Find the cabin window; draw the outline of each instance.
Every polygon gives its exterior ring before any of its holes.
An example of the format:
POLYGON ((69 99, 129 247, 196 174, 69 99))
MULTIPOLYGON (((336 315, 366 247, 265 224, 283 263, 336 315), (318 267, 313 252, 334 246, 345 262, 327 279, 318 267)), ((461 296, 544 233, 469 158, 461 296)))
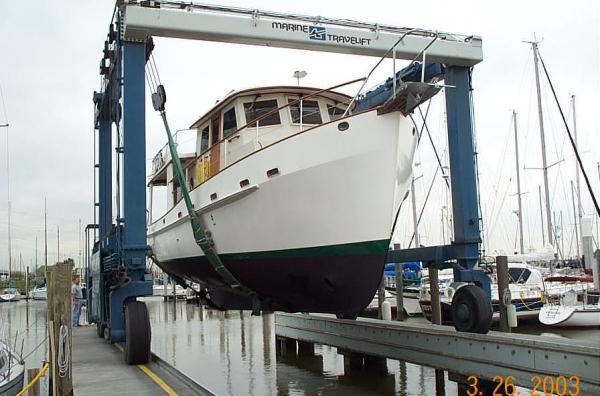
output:
MULTIPOLYGON (((323 122, 321 116, 318 102, 313 100, 302 100, 302 124, 319 124, 323 122)), ((300 123, 300 102, 290 105, 290 109, 292 118, 292 123, 300 123)), ((294 102, 290 99, 288 103, 294 102)))
POLYGON ((223 115, 223 138, 226 138, 233 134, 237 129, 236 115, 234 106, 230 110, 226 111, 223 115))
POLYGON ((219 142, 219 118, 217 117, 212 120, 212 140, 211 145, 214 145, 219 142))
POLYGON ((205 151, 209 148, 209 126, 207 125, 203 130, 202 128, 201 137, 201 142, 200 153, 204 152, 205 151))
POLYGON ((338 119, 344 114, 345 110, 337 106, 327 104, 327 110, 331 121, 338 119))
POLYGON ((530 270, 526 268, 520 268, 516 267, 518 268, 510 268, 508 269, 509 273, 509 283, 525 283, 529 278, 531 274, 530 270))
MULTIPOLYGON (((264 100, 244 103, 244 109, 247 122, 250 122, 272 111, 272 113, 258 121, 260 127, 265 126, 282 124, 281 123, 279 111, 274 110, 278 108, 277 104, 277 100, 274 99, 270 100, 264 100)), ((256 122, 251 123, 247 127, 256 127, 256 122)))

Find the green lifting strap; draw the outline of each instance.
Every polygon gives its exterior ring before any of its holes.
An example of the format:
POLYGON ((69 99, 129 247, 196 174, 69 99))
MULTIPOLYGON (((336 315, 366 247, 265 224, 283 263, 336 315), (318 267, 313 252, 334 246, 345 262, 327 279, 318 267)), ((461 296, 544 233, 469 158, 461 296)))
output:
POLYGON ((202 250, 209 263, 225 283, 234 289, 249 295, 253 301, 253 310, 255 314, 260 310, 260 302, 256 293, 239 282, 235 277, 223 264, 215 249, 207 231, 204 227, 201 220, 195 211, 189 194, 182 168, 180 159, 177 152, 176 145, 173 139, 167 120, 164 108, 159 110, 164 124, 168 139, 168 144, 172 160, 189 216, 194 237, 197 244, 202 250))

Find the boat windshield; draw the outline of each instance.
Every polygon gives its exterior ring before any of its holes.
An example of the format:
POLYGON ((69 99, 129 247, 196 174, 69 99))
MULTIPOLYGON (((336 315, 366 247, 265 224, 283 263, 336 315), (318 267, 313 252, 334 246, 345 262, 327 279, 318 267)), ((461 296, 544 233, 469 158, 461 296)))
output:
POLYGON ((509 273, 509 283, 526 283, 526 282, 529 278, 531 274, 530 270, 526 268, 510 268, 508 269, 509 273))

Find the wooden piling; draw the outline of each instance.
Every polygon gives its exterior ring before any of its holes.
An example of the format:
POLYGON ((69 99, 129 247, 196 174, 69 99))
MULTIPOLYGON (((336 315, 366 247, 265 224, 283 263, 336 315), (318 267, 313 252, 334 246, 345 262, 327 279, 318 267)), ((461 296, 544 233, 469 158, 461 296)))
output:
POLYGON ((432 323, 438 325, 442 323, 441 314, 441 310, 439 293, 439 289, 438 270, 434 263, 430 263, 429 268, 429 276, 430 296, 432 315, 432 323))
POLYGON ((499 326, 499 330, 503 332, 511 332, 508 320, 508 314, 507 305, 505 304, 506 300, 510 303, 509 277, 508 266, 508 261, 506 256, 498 256, 496 259, 496 265, 498 288, 500 313, 499 326))
POLYGON ((72 309, 71 290, 73 267, 73 263, 60 263, 48 268, 47 279, 47 296, 48 318, 48 325, 50 345, 50 359, 51 367, 50 374, 52 385, 50 389, 52 395, 57 395, 61 396, 73 394, 71 357, 72 343, 72 309), (66 359, 68 359, 69 365, 64 376, 60 375, 58 366, 60 339, 60 330, 62 326, 66 326, 68 349, 66 359))
POLYGON ((404 321, 405 319, 404 313, 403 298, 403 278, 402 263, 395 263, 395 276, 396 298, 396 321, 404 321))
MULTIPOLYGON (((30 396, 40 396, 40 382, 38 381, 27 391, 27 395, 30 396)), ((32 382, 32 380, 36 377, 40 370, 39 368, 36 368, 32 369, 28 369, 27 372, 27 377, 28 381, 27 382, 28 384, 32 382)))
POLYGON ((383 274, 381 279, 380 282, 378 290, 378 318, 381 319, 383 318, 383 313, 382 311, 383 303, 385 300, 385 274, 383 274))

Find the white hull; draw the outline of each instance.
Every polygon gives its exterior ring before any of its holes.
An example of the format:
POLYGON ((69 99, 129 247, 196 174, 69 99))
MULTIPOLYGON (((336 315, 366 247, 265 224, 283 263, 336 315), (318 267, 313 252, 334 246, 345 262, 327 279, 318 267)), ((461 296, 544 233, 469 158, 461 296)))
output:
MULTIPOLYGON (((267 147, 232 165, 190 192, 192 200, 206 227, 211 232, 218 254, 260 252, 323 246, 389 239, 395 211, 408 190, 416 141, 412 123, 397 112, 379 116, 374 110, 347 118, 350 128, 342 133, 337 127, 338 122, 325 124, 267 147), (266 172, 277 167, 279 174, 269 178, 266 172), (249 180, 249 186, 240 187, 240 180, 249 180), (216 194, 218 198, 211 201, 211 194, 216 194)), ((202 252, 194 240, 184 204, 182 200, 163 217, 148 227, 148 239, 159 262, 180 258, 203 256, 202 252)))
POLYGON ((600 305, 597 304, 593 305, 578 305, 574 306, 554 305, 546 305, 540 310, 539 319, 542 324, 550 326, 565 327, 600 327, 600 305))
POLYGON ((47 300, 47 290, 44 286, 43 288, 37 288, 32 291, 32 298, 35 300, 47 300))
POLYGON ((12 293, 8 294, 0 294, 0 302, 15 302, 20 301, 22 296, 19 294, 15 294, 12 293))
MULTIPOLYGON (((173 295, 173 289, 172 285, 168 285, 166 288, 166 292, 164 285, 154 285, 153 288, 153 296, 165 296, 172 297, 173 295)), ((177 298, 184 298, 186 295, 186 289, 185 289, 179 285, 177 285, 175 290, 177 298)))

